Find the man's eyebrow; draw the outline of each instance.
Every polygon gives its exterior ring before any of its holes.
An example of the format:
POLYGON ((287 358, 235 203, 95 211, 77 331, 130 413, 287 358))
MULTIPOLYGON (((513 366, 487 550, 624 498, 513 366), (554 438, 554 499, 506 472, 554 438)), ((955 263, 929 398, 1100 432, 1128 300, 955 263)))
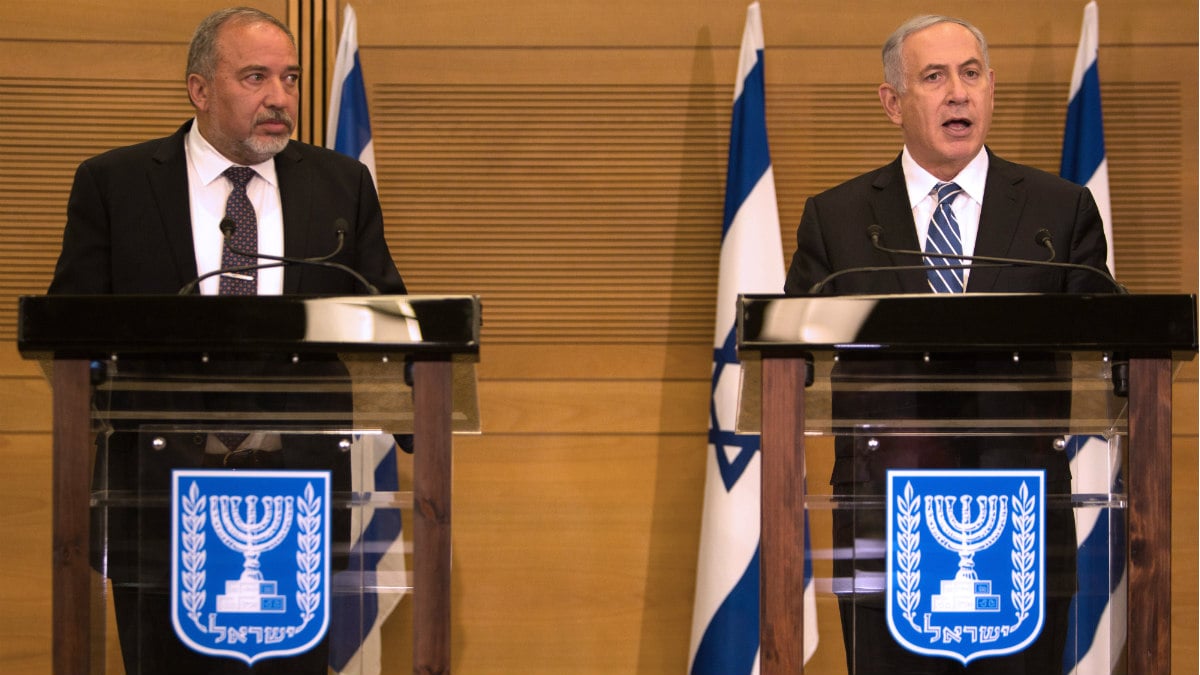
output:
MULTIPOLYGON (((271 70, 267 66, 259 64, 250 64, 238 70, 239 75, 245 75, 258 72, 268 72, 271 70)), ((284 68, 284 72, 289 74, 302 73, 302 68, 298 65, 290 65, 284 68)))
POLYGON ((932 71, 942 71, 949 70, 953 67, 961 68, 971 66, 982 68, 982 61, 977 57, 973 57, 955 66, 939 63, 933 63, 925 65, 919 72, 924 73, 932 71))

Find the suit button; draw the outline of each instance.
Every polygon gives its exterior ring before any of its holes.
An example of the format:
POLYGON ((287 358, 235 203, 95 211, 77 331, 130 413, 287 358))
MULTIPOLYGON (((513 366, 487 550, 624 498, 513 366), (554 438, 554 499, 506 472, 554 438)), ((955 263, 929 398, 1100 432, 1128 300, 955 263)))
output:
POLYGON ((161 436, 155 436, 150 442, 151 448, 156 451, 161 451, 165 449, 167 445, 167 442, 165 438, 161 436))
POLYGON ((191 441, 194 446, 201 446, 205 444, 206 440, 206 436, 203 434, 193 434, 191 441))

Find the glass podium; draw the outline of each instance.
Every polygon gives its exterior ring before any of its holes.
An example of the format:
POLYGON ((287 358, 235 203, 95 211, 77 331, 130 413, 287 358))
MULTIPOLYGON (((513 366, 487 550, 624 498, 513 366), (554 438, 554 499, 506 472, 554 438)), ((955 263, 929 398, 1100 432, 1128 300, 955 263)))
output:
POLYGON ((107 297, 43 296, 21 298, 18 346, 24 357, 41 359, 52 385, 54 410, 53 655, 55 673, 251 672, 360 672, 359 646, 377 617, 412 592, 412 661, 416 672, 444 672, 449 666, 451 489, 451 434, 481 432, 474 368, 478 356, 481 309, 476 296, 236 297, 107 297))
POLYGON ((743 296, 739 305, 739 348, 744 367, 738 430, 762 434, 761 669, 764 674, 798 673, 942 672, 947 665, 985 666, 997 672, 1063 672, 1063 663, 1128 663, 1129 672, 1170 672, 1170 384, 1178 363, 1196 354, 1195 300, 1192 296, 929 295, 814 297, 743 296), (817 644, 804 644, 805 621, 818 621, 817 644), (815 596, 815 611, 805 612, 805 587, 815 596))

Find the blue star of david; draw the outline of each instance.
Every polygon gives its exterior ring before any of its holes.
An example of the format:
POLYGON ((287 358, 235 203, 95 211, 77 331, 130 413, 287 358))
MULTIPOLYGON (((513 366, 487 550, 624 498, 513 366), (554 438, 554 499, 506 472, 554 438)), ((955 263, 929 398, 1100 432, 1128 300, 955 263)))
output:
POLYGON ((722 429, 717 412, 715 396, 718 382, 726 366, 738 364, 736 350, 736 328, 731 328, 722 346, 714 349, 714 365, 712 379, 712 390, 713 394, 710 398, 710 424, 708 442, 714 449, 719 470, 726 491, 731 490, 741 477, 760 445, 760 437, 756 435, 744 435, 735 433, 732 429, 722 429), (738 448, 732 460, 728 459, 727 448, 738 448))

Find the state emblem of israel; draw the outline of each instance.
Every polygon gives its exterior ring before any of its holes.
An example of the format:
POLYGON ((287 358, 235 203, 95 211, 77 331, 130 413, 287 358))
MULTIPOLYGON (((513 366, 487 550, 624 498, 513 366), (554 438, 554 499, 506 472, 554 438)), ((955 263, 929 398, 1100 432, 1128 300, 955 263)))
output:
POLYGON ((904 648, 919 654, 951 658, 966 664, 975 658, 1017 653, 1034 642, 1044 623, 1045 592, 1044 472, 1039 470, 893 470, 888 472, 887 502, 887 619, 891 634, 904 648))
POLYGON ((192 649, 208 655, 235 658, 250 664, 263 659, 307 652, 323 638, 329 626, 330 504, 330 473, 318 471, 267 471, 175 470, 172 481, 172 555, 171 584, 172 620, 177 636, 192 649))

